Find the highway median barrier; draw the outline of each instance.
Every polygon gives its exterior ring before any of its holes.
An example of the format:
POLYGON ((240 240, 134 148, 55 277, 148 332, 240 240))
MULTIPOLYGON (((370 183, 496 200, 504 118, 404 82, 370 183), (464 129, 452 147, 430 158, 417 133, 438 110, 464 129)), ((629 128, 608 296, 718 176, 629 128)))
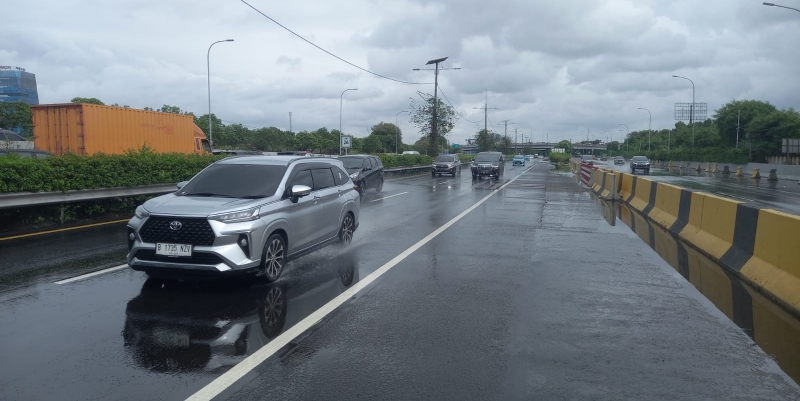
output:
POLYGON ((761 177, 760 173, 759 168, 754 168, 752 175, 752 178, 755 179, 761 179, 761 177))
POLYGON ((707 162, 705 172, 711 172, 711 163, 709 162, 707 162))
POLYGON ((730 171, 729 166, 725 165, 727 166, 724 166, 722 174, 725 175, 730 175, 730 171))
POLYGON ((769 174, 768 181, 778 181, 777 173, 777 169, 771 169, 769 174))
POLYGON ((642 217, 628 216, 623 212, 620 217, 631 225, 643 240, 650 241, 653 248, 657 249, 652 234, 638 229, 640 224, 637 219, 643 218, 668 231, 692 247, 718 263, 731 274, 736 275, 794 315, 800 317, 800 241, 797 236, 800 231, 800 216, 760 208, 750 204, 710 194, 698 192, 626 173, 598 172, 600 193, 604 198, 612 195, 609 191, 619 178, 619 198, 640 213, 642 217))
POLYGON ((744 176, 743 171, 741 166, 738 166, 737 169, 735 176, 738 177, 742 177, 744 176))
POLYGON ((717 173, 719 172, 718 169, 718 163, 714 163, 713 168, 711 172, 713 173, 717 173))

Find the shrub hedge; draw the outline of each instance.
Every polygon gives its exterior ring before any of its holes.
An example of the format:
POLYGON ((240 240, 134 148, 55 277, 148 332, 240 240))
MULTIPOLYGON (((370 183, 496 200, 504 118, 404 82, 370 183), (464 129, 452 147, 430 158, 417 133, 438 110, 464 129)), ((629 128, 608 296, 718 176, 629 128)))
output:
POLYGON ((43 159, 23 158, 12 155, 0 157, 0 193, 13 192, 37 192, 60 191, 101 188, 126 187, 153 184, 177 182, 189 179, 199 171, 215 161, 225 157, 217 155, 170 154, 157 154, 142 148, 142 150, 121 155, 105 155, 85 156, 67 155, 43 159))
POLYGON ((426 165, 430 165, 434 161, 432 157, 425 155, 413 155, 409 154, 403 155, 396 155, 380 154, 379 157, 385 168, 406 167, 426 165))
POLYGON ((564 163, 569 162, 571 156, 567 153, 559 153, 551 152, 548 156, 549 160, 552 162, 560 162, 564 163))

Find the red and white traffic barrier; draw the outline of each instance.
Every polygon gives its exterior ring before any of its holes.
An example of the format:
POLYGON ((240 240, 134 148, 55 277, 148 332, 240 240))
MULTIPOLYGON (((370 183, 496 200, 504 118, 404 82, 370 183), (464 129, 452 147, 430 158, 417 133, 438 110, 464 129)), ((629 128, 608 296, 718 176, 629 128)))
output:
POLYGON ((584 163, 581 163, 581 183, 585 185, 589 185, 592 170, 597 170, 597 167, 584 163))

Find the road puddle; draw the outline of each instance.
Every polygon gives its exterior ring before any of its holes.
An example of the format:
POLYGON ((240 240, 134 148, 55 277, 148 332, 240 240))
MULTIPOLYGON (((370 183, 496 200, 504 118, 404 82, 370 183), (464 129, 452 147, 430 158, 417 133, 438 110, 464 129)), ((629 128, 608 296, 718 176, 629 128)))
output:
POLYGON ((618 202, 614 203, 603 201, 597 198, 596 202, 602 207, 607 222, 614 226, 618 221, 630 228, 664 260, 678 272, 730 319, 749 335, 765 352, 773 357, 781 368, 796 382, 800 383, 800 320, 783 308, 771 301, 732 273, 670 233, 647 220, 644 216, 628 206, 618 202))

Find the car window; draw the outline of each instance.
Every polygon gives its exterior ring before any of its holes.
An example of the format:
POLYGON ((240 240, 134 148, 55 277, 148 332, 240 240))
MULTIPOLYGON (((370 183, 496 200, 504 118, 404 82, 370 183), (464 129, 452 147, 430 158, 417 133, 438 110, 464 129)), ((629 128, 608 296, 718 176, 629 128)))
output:
POLYGON ((350 180, 348 174, 341 169, 341 168, 335 166, 331 168, 331 169, 333 173, 336 184, 337 185, 342 185, 346 184, 350 180))
POLYGON ((365 169, 371 168, 371 164, 368 159, 364 159, 362 166, 364 170, 365 169))
POLYGON ((1 132, 0 133, 0 141, 6 141, 6 137, 5 133, 1 132))
POLYGON ((359 169, 363 167, 363 162, 360 158, 352 157, 343 157, 338 159, 343 163, 345 169, 359 169))
POLYGON ((314 182, 312 178, 311 171, 309 170, 304 170, 299 172, 295 175, 289 188, 295 185, 304 185, 310 188, 314 189, 314 182))
POLYGON ((370 158, 373 170, 378 169, 382 166, 379 159, 375 157, 371 158, 370 158))
POLYGON ((453 161, 453 157, 450 155, 440 155, 436 157, 435 161, 438 162, 449 162, 453 161))
POLYGON ((7 139, 5 140, 14 141, 25 141, 25 139, 20 136, 16 134, 11 133, 7 133, 6 135, 7 139))
POLYGON ((314 190, 319 190, 327 188, 334 187, 335 185, 334 177, 332 173, 330 168, 319 168, 311 170, 312 175, 314 184, 314 190))
POLYGON ((226 164, 214 164, 205 169, 192 178, 188 184, 182 188, 180 194, 188 196, 205 196, 243 198, 260 198, 274 195, 285 173, 288 166, 236 164, 226 164))
POLYGON ((494 162, 499 160, 501 158, 496 154, 479 154, 475 157, 474 161, 477 162, 494 162))
POLYGON ((634 161, 646 161, 648 160, 647 157, 643 156, 635 156, 631 159, 634 161))

